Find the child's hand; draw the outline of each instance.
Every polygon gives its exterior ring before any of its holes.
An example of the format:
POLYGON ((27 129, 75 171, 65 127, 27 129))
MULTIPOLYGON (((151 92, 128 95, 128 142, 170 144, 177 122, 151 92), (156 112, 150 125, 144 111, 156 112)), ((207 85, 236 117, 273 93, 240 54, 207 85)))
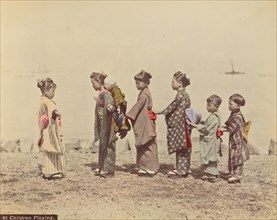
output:
POLYGON ((109 112, 113 112, 115 109, 110 103, 109 105, 108 103, 107 108, 109 112))
POLYGON ((200 120, 199 124, 205 124, 205 121, 204 120, 200 120))
POLYGON ((163 112, 161 111, 155 110, 151 110, 156 114, 163 114, 163 112))
POLYGON ((197 125, 193 123, 190 123, 191 126, 195 128, 197 128, 197 125))
POLYGON ((222 132, 227 132, 227 127, 226 126, 222 126, 218 129, 222 132))

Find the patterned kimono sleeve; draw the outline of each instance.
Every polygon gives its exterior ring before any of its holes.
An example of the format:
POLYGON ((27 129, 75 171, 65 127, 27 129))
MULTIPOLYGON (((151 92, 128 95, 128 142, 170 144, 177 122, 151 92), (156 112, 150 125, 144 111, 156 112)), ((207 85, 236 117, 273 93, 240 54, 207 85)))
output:
POLYGON ((184 95, 182 95, 179 93, 178 93, 175 98, 166 109, 165 108, 162 112, 165 116, 166 117, 170 115, 174 112, 175 112, 178 107, 181 103, 183 96, 184 95))
POLYGON ((100 138, 100 120, 98 115, 97 106, 95 109, 95 114, 94 129, 94 142, 97 142, 100 138))
POLYGON ((191 101, 189 96, 186 92, 185 95, 185 108, 190 108, 191 106, 191 101))
POLYGON ((142 93, 139 97, 137 102, 126 115, 128 118, 134 121, 135 121, 138 115, 143 108, 146 102, 149 97, 146 94, 142 93))
POLYGON ((197 129, 200 134, 201 135, 206 136, 208 135, 213 131, 219 127, 219 120, 217 116, 213 115, 212 115, 204 122, 206 123, 197 125, 197 129))
POLYGON ((104 106, 107 107, 107 105, 112 105, 115 109, 115 105, 114 98, 110 95, 112 94, 106 93, 105 92, 103 96, 104 98, 104 106))
POLYGON ((46 102, 42 101, 40 104, 38 118, 38 123, 40 130, 41 128, 41 120, 43 115, 47 115, 49 118, 48 113, 48 107, 46 102))
POLYGON ((234 117, 232 121, 227 125, 227 130, 230 134, 231 135, 235 133, 240 129, 241 125, 241 119, 238 117, 234 117))

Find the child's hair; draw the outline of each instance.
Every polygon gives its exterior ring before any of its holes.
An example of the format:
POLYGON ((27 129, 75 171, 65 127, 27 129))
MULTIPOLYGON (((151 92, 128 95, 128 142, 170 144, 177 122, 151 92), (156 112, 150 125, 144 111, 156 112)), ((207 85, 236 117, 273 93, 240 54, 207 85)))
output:
POLYGON ((214 104, 218 109, 222 102, 222 99, 217 95, 214 94, 212 95, 211 96, 207 98, 207 102, 210 103, 210 102, 214 104))
POLYGON ((103 85, 104 85, 104 81, 107 76, 107 74, 105 74, 102 72, 103 73, 93 72, 90 74, 90 78, 95 80, 97 82, 103 85))
POLYGON ((142 71, 134 76, 135 81, 136 80, 141 81, 147 84, 148 85, 150 84, 150 80, 152 77, 153 76, 149 73, 143 70, 142 71))
POLYGON ((245 101, 244 97, 241 95, 236 93, 236 94, 231 95, 229 98, 229 100, 230 100, 234 102, 238 105, 240 106, 244 106, 246 102, 245 101))
POLYGON ((50 88, 54 88, 54 90, 57 86, 56 85, 51 78, 47 78, 45 79, 41 79, 37 80, 37 87, 40 88, 40 89, 42 93, 43 95, 45 91, 45 90, 49 90, 50 88))
POLYGON ((173 76, 176 80, 182 83, 182 87, 188 87, 186 86, 190 85, 190 79, 186 77, 186 74, 185 74, 180 71, 176 72, 173 76))

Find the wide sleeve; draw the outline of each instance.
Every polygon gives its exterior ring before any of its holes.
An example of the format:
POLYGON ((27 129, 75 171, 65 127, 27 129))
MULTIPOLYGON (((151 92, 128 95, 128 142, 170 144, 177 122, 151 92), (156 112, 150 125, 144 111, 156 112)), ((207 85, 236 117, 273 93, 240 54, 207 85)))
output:
POLYGON ((48 107, 47 103, 45 101, 41 101, 40 103, 38 115, 38 124, 40 129, 46 128, 48 123, 49 118, 48 107))
POLYGON ((162 112, 165 116, 166 117, 170 115, 174 112, 175 112, 177 108, 181 103, 182 100, 182 96, 178 93, 175 98, 169 105, 169 106, 162 111, 162 112))
POLYGON ((114 99, 110 93, 105 93, 103 94, 104 98, 104 106, 111 105, 114 107, 115 107, 115 104, 114 99))
POLYGON ((43 115, 45 114, 48 115, 48 107, 46 102, 42 101, 40 102, 39 111, 39 118, 43 115))
POLYGON ((206 123, 197 125, 197 129, 200 134, 201 135, 206 136, 210 134, 212 132, 219 127, 219 120, 217 116, 213 115, 212 115, 204 122, 206 123))
POLYGON ((237 116, 233 118, 227 126, 227 130, 231 135, 235 133, 240 129, 242 122, 242 117, 238 116, 237 116))
POLYGON ((146 102, 149 97, 144 93, 142 93, 139 97, 137 102, 126 115, 128 118, 134 121, 135 121, 138 115, 143 108, 146 102))

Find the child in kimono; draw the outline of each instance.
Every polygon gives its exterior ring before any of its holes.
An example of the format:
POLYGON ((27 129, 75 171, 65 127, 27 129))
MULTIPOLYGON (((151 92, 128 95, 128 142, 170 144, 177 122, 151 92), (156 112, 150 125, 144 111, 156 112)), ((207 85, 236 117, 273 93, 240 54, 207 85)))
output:
POLYGON ((135 144, 137 151, 137 165, 139 169, 138 174, 152 176, 156 174, 159 168, 159 164, 157 144, 156 137, 155 125, 156 115, 152 112, 152 108, 153 104, 152 101, 152 97, 148 86, 152 77, 150 73, 142 71, 134 76, 137 89, 141 91, 138 96, 137 102, 126 115, 126 118, 130 120, 134 131, 135 139, 135 144))
POLYGON ((108 78, 108 82, 106 79, 105 82, 104 87, 110 92, 114 100, 115 107, 115 111, 113 112, 112 123, 115 133, 119 133, 120 138, 123 139, 127 134, 127 133, 131 128, 129 122, 128 124, 128 120, 124 120, 124 118, 126 114, 127 106, 127 102, 125 99, 125 95, 114 81, 109 77, 108 78))
POLYGON ((42 168, 43 178, 48 180, 55 179, 59 179, 64 178, 65 164, 65 151, 64 144, 62 139, 61 124, 61 116, 57 110, 56 103, 52 100, 55 94, 56 85, 51 78, 47 78, 44 80, 38 80, 37 86, 40 88, 42 95, 40 99, 40 107, 38 115, 39 126, 40 130, 40 138, 38 144, 40 149, 43 153, 43 164, 42 168))
POLYGON ((229 183, 239 182, 243 177, 243 172, 244 162, 249 159, 249 150, 247 149, 245 141, 243 137, 243 130, 245 122, 244 117, 239 108, 245 105, 245 100, 243 96, 239 94, 233 94, 229 99, 229 109, 231 113, 228 119, 225 123, 225 125, 220 129, 224 132, 229 132, 229 152, 228 165, 228 169, 230 173, 230 177, 228 179, 229 183))
POLYGON ((164 114, 167 126, 167 138, 168 152, 169 154, 176 153, 176 169, 168 172, 168 176, 171 177, 175 176, 178 177, 187 177, 190 171, 191 148, 192 146, 190 138, 191 131, 187 123, 186 117, 185 110, 190 107, 191 103, 189 96, 185 90, 188 85, 190 85, 190 81, 182 71, 178 71, 173 75, 172 84, 171 82, 172 89, 177 91, 177 94, 175 98, 169 105, 169 106, 162 111, 156 114, 164 114))
POLYGON ((192 123, 192 126, 196 128, 200 134, 200 155, 203 169, 205 174, 202 178, 203 180, 207 180, 212 182, 216 181, 218 176, 219 176, 218 163, 221 153, 221 138, 217 134, 218 129, 221 123, 221 117, 218 109, 222 101, 220 97, 216 95, 211 95, 207 100, 207 105, 206 107, 208 112, 211 113, 205 121, 197 125, 192 123))
POLYGON ((116 151, 115 152, 116 142, 117 138, 112 125, 112 114, 115 109, 114 100, 110 92, 104 88, 104 81, 107 75, 102 73, 93 72, 90 76, 91 82, 93 87, 95 91, 99 91, 98 95, 96 99, 95 116, 95 122, 94 131, 95 137, 94 142, 99 141, 99 149, 98 164, 98 168, 94 171, 95 175, 99 175, 101 177, 110 177, 114 176, 115 171, 116 151))

